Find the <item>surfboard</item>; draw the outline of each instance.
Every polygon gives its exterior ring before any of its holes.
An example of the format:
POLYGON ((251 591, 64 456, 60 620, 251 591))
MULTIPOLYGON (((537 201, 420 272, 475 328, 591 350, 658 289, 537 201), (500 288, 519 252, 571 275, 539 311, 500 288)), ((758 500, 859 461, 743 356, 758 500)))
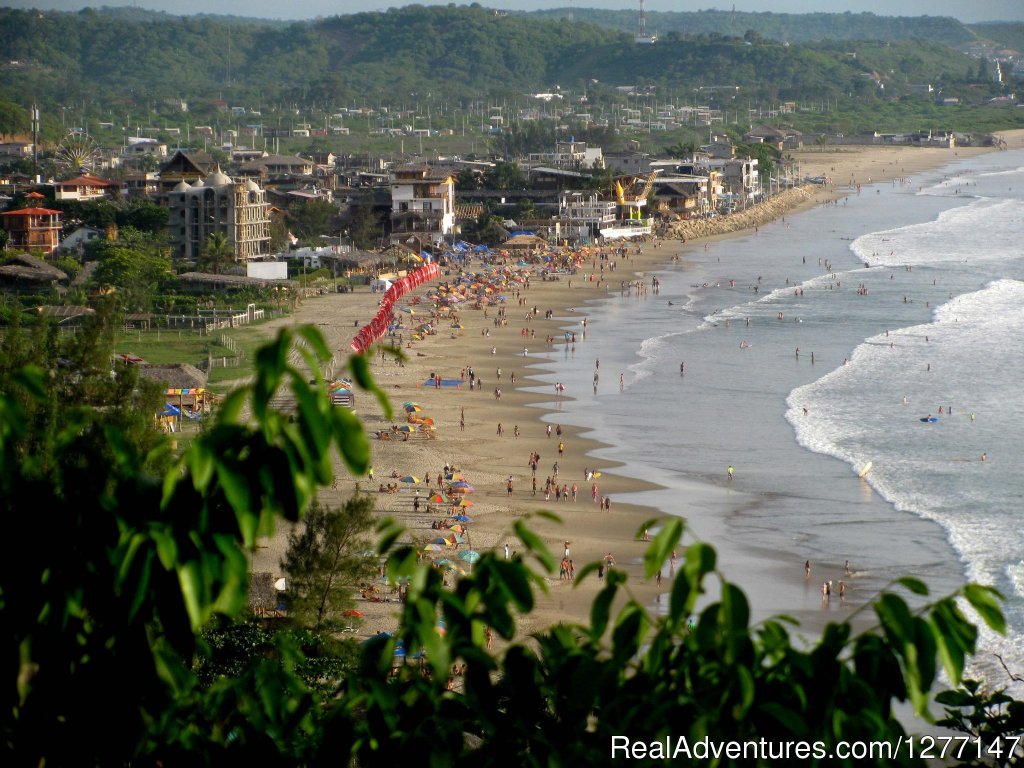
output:
POLYGON ((920 420, 921 422, 930 423, 935 423, 939 420, 938 419, 937 417, 932 416, 930 417, 921 417, 920 420))
POLYGON ((861 478, 865 477, 870 471, 872 467, 872 462, 868 461, 860 470, 858 473, 858 477, 861 478))

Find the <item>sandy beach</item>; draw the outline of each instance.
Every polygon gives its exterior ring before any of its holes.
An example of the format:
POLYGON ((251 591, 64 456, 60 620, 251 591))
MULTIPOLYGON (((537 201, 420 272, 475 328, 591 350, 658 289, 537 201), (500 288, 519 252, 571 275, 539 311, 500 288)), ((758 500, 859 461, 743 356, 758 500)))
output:
MULTIPOLYGON (((448 507, 427 502, 445 465, 457 467, 477 490, 469 495, 468 547, 481 552, 521 551, 522 547, 512 532, 512 524, 537 509, 549 509, 561 518, 561 524, 538 518, 529 522, 559 561, 566 546, 576 569, 610 555, 629 575, 629 591, 644 604, 653 605, 668 588, 669 567, 665 565, 663 586, 644 580, 640 564, 646 544, 638 534, 654 510, 616 502, 618 496, 645 488, 643 482, 616 474, 614 462, 594 459, 592 452, 601 446, 580 436, 581 428, 557 424, 557 395, 525 391, 539 383, 531 376, 544 370, 549 357, 562 352, 564 328, 576 321, 581 335, 588 302, 606 296, 610 283, 642 279, 677 256, 685 264, 687 251, 709 240, 737 235, 743 230, 642 244, 629 246, 627 257, 609 256, 617 265, 602 283, 596 259, 587 262, 576 275, 545 281, 536 274, 517 296, 508 292, 503 323, 494 304, 480 311, 464 306, 458 311, 459 328, 452 328, 452 318, 438 319, 434 334, 412 342, 410 329, 402 332, 404 364, 378 355, 372 360, 372 371, 396 410, 388 422, 371 396, 357 394, 356 410, 372 440, 374 481, 347 476, 337 460, 338 485, 322 490, 322 502, 338 505, 358 488, 375 496, 380 516, 394 516, 407 528, 409 540, 421 546, 437 535, 431 524, 445 518, 448 507), (436 440, 415 434, 409 439, 377 440, 376 432, 406 423, 401 403, 415 400, 436 426, 436 440), (558 485, 578 486, 577 500, 544 500, 543 488, 557 461, 558 485), (457 387, 422 386, 433 375, 466 382, 457 387), (536 471, 537 489, 534 494, 529 459, 534 452, 540 455, 536 471), (592 484, 597 483, 597 496, 610 498, 609 510, 592 501, 592 484), (466 372, 470 367, 482 384, 471 390, 466 372), (380 484, 398 484, 397 493, 379 493, 380 484), (418 485, 399 481, 407 474, 422 479, 418 485), (587 482, 586 470, 599 470, 602 476, 587 482), (413 511, 418 491, 419 511, 413 511)), ((833 183, 788 193, 783 212, 794 212, 829 202, 863 184, 906 178, 963 157, 995 150, 891 147, 843 147, 832 151, 806 150, 795 154, 804 176, 827 176, 833 183)), ((335 294, 307 299, 292 316, 266 324, 268 337, 282 324, 313 324, 321 329, 342 365, 354 332, 374 315, 380 295, 365 289, 353 294, 335 294)), ((534 632, 559 621, 583 621, 602 582, 593 576, 579 583, 561 579, 556 571, 547 577, 548 595, 541 596, 536 610, 520 624, 523 632, 534 632)), ((362 601, 358 609, 366 615, 356 630, 363 636, 395 628, 398 605, 381 585, 382 593, 393 602, 362 601)), ((281 530, 255 553, 253 569, 279 575, 288 530, 281 530)), ((422 301, 404 321, 408 327, 430 319, 431 304, 422 301)), ((1001 134, 1010 148, 1024 147, 1024 130, 1001 134)), ((617 373, 597 368, 605 387, 617 373)), ((762 210, 765 222, 780 214, 777 206, 762 210)), ((414 293, 422 297, 429 284, 414 293)), ((582 394, 567 390, 564 397, 582 394)))

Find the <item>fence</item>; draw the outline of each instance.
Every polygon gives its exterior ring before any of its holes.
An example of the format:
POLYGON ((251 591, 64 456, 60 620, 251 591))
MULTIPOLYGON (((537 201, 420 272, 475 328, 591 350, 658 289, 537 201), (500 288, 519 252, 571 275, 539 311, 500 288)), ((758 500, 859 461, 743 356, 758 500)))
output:
POLYGON ((185 328, 196 329, 203 333, 237 327, 256 321, 265 319, 265 310, 261 308, 256 308, 255 304, 251 304, 244 310, 231 309, 225 310, 197 310, 197 315, 164 315, 167 328, 185 328))

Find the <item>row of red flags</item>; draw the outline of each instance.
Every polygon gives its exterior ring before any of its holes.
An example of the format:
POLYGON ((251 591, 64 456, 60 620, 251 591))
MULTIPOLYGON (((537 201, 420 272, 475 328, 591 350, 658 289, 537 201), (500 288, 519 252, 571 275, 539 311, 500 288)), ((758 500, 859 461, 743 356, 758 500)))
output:
POLYGON ((440 268, 436 263, 430 263, 422 266, 396 281, 389 287, 382 298, 378 312, 370 323, 359 330, 351 344, 351 349, 357 353, 363 353, 374 343, 385 335, 393 319, 394 303, 419 286, 428 281, 439 277, 441 273, 440 268))

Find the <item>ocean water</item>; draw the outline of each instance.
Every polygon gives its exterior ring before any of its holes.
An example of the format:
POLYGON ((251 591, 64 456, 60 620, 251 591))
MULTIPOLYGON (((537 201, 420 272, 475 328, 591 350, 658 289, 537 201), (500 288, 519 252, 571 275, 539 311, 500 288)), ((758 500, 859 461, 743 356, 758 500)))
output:
POLYGON ((565 317, 566 327, 578 330, 577 350, 562 349, 538 374, 543 381, 564 381, 569 399, 551 419, 589 427, 589 435, 608 445, 596 457, 625 462, 617 471, 661 484, 662 490, 622 498, 686 517, 694 535, 719 547, 722 570, 749 591, 756 619, 775 614, 842 613, 863 604, 894 578, 912 573, 941 595, 969 579, 994 585, 1005 595, 1010 631, 1004 638, 984 631, 975 673, 998 685, 1009 684, 993 654, 999 653, 1018 674, 1024 671, 1024 550, 1020 533, 1024 479, 1019 463, 1024 414, 1019 392, 1024 370, 1019 341, 1024 328, 1024 152, 1014 151, 955 161, 940 171, 854 190, 838 204, 787 217, 744 237, 692 248, 659 272, 660 294, 619 289, 628 269, 610 273, 608 296, 565 317), (820 601, 821 579, 843 579, 846 560, 854 571, 846 604, 820 601), (806 558, 815 565, 812 580, 802 578, 806 558), (593 371, 600 360, 600 382, 593 392, 593 371), (581 315, 587 317, 587 339, 581 339, 581 315), (724 469, 732 464, 736 477, 728 483, 724 469), (871 469, 862 480, 857 473, 870 461, 871 469))

